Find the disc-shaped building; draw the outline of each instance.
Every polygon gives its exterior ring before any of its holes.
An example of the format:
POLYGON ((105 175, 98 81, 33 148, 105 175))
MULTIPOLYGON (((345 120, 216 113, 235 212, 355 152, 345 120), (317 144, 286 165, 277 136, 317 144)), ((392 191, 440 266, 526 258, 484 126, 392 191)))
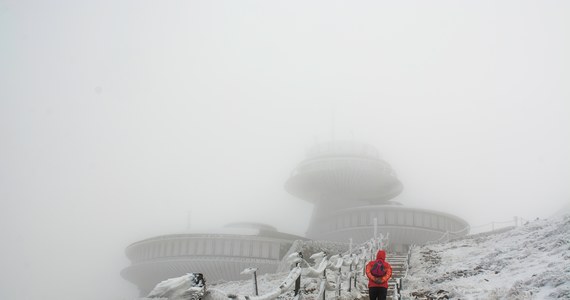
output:
POLYGON ((293 195, 316 204, 306 236, 310 239, 340 241, 347 241, 351 238, 358 243, 370 239, 374 233, 374 222, 376 222, 378 231, 384 235, 389 234, 389 251, 405 252, 411 244, 421 244, 439 239, 445 234, 452 237, 468 234, 469 224, 459 217, 439 211, 407 207, 392 200, 402 192, 403 186, 392 167, 385 161, 381 159, 378 150, 370 145, 354 142, 330 142, 315 145, 308 153, 306 159, 302 161, 292 173, 285 185, 286 190, 293 195))
POLYGON ((250 278, 239 274, 248 267, 257 267, 259 274, 274 273, 282 259, 295 241, 304 238, 280 232, 273 227, 268 225, 255 223, 237 223, 228 225, 215 233, 194 233, 165 235, 154 237, 133 243, 127 247, 126 253, 132 264, 121 272, 122 277, 136 285, 142 295, 147 295, 157 283, 167 279, 177 277, 192 272, 203 273, 208 282, 215 282, 221 280, 237 280, 250 278))
POLYGON ((296 240, 307 239, 348 243, 350 238, 356 243, 368 240, 373 236, 375 228, 385 236, 389 234, 388 251, 405 253, 411 244, 421 244, 439 239, 443 236, 453 237, 468 234, 469 224, 457 216, 439 211, 407 207, 393 200, 403 191, 403 186, 390 165, 381 159, 377 149, 370 145, 353 142, 329 142, 315 145, 308 153, 306 157, 293 171, 284 188, 293 195, 315 204, 306 238, 279 232, 271 226, 251 223, 234 224, 217 233, 164 235, 136 242, 127 247, 126 252, 132 264, 122 271, 122 276, 138 286, 142 296, 146 294, 160 281, 192 272, 201 272, 209 282, 244 279, 239 273, 247 267, 257 267, 259 274, 275 272, 280 262, 296 240))

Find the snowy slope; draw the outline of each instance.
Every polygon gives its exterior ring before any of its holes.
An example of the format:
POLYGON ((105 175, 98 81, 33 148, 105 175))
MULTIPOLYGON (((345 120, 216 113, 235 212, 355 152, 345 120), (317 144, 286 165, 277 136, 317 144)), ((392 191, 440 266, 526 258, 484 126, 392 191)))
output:
POLYGON ((570 299, 570 216, 549 220, 537 220, 503 233, 489 235, 481 234, 467 237, 446 243, 417 247, 413 248, 408 276, 404 282, 404 296, 423 298, 428 296, 437 299, 570 299))
MULTIPOLYGON (((408 275, 404 280, 403 299, 481 299, 570 299, 570 216, 560 218, 534 221, 505 232, 472 235, 446 243, 413 247, 408 275)), ((227 295, 253 295, 253 281, 245 275, 244 280, 208 285, 209 295, 207 299, 227 299, 227 295)), ((188 288, 186 276, 168 281, 157 287, 160 292, 155 295, 175 299, 188 299, 183 292, 188 288)), ((282 284, 288 275, 288 271, 278 273, 258 276, 259 295, 270 293, 282 284)), ((318 294, 320 279, 307 277, 303 271, 301 289, 304 299, 322 299, 318 294)), ((354 299, 360 296, 354 289, 351 294, 346 292, 346 278, 343 278, 343 292, 340 299, 354 299)), ((276 299, 293 299, 292 287, 276 299)), ((333 287, 337 281, 336 273, 327 274, 327 280, 333 287)), ((366 280, 359 275, 359 289, 366 290, 366 280)), ((327 299, 338 299, 335 291, 331 290, 327 295, 327 299)))

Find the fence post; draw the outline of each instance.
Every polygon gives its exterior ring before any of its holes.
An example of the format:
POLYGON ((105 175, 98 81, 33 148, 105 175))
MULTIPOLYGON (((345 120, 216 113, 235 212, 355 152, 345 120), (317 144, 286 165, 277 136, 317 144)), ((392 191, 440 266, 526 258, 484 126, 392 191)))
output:
POLYGON ((353 275, 355 275, 354 278, 354 287, 356 290, 357 284, 357 279, 358 277, 356 273, 353 275))
POLYGON ((326 300, 326 267, 323 272, 323 279, 321 279, 325 281, 325 284, 323 286, 323 300, 326 300))
POLYGON ((353 268, 352 267, 353 263, 352 252, 352 245, 353 241, 351 237, 349 240, 349 257, 350 261, 349 268, 349 277, 348 288, 348 292, 351 292, 352 278, 352 272, 353 268))
POLYGON ((258 286, 256 272, 258 271, 256 270, 253 272, 254 282, 255 295, 258 296, 258 286))
POLYGON ((349 279, 348 290, 349 294, 351 292, 352 280, 352 272, 353 268, 352 261, 352 255, 350 255, 351 262, 349 266, 349 279))
POLYGON ((339 267, 338 279, 337 281, 338 283, 338 295, 340 298, 341 294, 342 278, 342 265, 340 269, 339 267))
POLYGON ((255 268, 249 267, 242 271, 241 274, 252 274, 253 283, 253 287, 255 295, 258 296, 258 289, 256 271, 257 273, 257 268, 255 268))
MULTIPOLYGON (((295 296, 297 296, 299 294, 301 282, 301 275, 300 273, 295 282, 294 295, 295 296)), ((302 258, 303 258, 302 252, 299 252, 299 257, 302 258)), ((297 262, 296 265, 297 267, 300 266, 300 262, 297 262)))

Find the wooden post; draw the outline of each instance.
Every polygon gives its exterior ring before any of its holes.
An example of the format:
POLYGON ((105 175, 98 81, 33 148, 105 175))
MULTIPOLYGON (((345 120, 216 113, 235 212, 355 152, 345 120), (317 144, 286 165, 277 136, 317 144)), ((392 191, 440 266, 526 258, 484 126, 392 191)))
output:
POLYGON ((342 265, 340 269, 339 267, 338 279, 337 281, 338 283, 338 295, 340 298, 341 294, 342 278, 342 265))
POLYGON ((353 268, 352 259, 352 255, 350 255, 351 261, 350 265, 349 266, 349 279, 348 290, 349 294, 351 292, 352 282, 352 272, 353 268))
POLYGON ((323 291, 323 299, 321 300, 326 300, 326 267, 323 272, 323 279, 321 280, 324 280, 323 291))
POLYGON ((258 296, 258 287, 257 280, 256 271, 254 271, 253 274, 254 281, 254 285, 255 295, 258 296))
MULTIPOLYGON (((294 295, 295 296, 297 296, 299 294, 301 282, 301 276, 299 273, 299 275, 295 282, 294 295)), ((302 252, 299 252, 300 259, 301 258, 303 258, 302 252)), ((300 267, 300 262, 296 263, 297 268, 299 265, 300 267)))
POLYGON ((354 281, 354 286, 355 290, 357 286, 357 281, 358 277, 355 272, 354 281))

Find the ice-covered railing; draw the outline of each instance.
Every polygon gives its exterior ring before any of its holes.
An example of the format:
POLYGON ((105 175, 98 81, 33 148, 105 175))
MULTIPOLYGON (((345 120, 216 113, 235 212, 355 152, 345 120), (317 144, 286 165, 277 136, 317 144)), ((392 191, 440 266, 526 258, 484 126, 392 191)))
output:
POLYGON ((403 276, 399 277, 400 278, 395 278, 396 284, 395 294, 393 298, 394 299, 402 299, 401 292, 404 288, 403 283, 406 279, 408 275, 410 262, 411 258, 412 248, 416 245, 411 245, 408 249, 408 251, 406 255, 406 260, 404 266, 405 270, 404 268, 403 276))
POLYGON ((446 242, 459 235, 469 229, 473 230, 477 234, 499 230, 507 229, 517 227, 524 223, 529 222, 529 221, 516 215, 513 219, 504 221, 493 221, 488 223, 475 226, 467 226, 457 231, 447 231, 443 233, 441 237, 436 240, 430 241, 425 244, 432 244, 437 243, 446 242))
MULTIPOLYGON (((194 272, 181 277, 169 279, 158 284, 145 299, 167 299, 171 300, 186 299, 223 300, 229 299, 244 300, 272 300, 290 291, 294 284, 293 298, 298 300, 301 295, 301 277, 316 278, 320 280, 318 295, 315 299, 356 299, 361 297, 360 290, 365 289, 364 266, 370 259, 374 259, 377 250, 386 246, 388 237, 381 235, 353 248, 351 242, 348 251, 334 255, 330 255, 323 251, 314 254, 309 258, 314 261, 313 265, 304 259, 302 252, 294 252, 285 258, 291 268, 287 276, 279 285, 262 295, 239 295, 225 292, 215 288, 206 290, 205 282, 197 280, 198 276, 194 272), (360 284, 357 284, 360 279, 360 284)), ((248 268, 241 273, 255 274, 254 268, 248 268)), ((256 281, 253 286, 257 287, 256 281)))

